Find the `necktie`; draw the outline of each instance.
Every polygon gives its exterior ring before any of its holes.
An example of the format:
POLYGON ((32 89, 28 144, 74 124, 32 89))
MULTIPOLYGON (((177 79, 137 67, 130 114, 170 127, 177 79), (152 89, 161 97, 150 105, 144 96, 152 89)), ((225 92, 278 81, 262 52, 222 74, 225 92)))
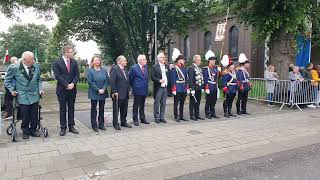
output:
POLYGON ((67 69, 69 73, 70 71, 70 61, 71 60, 67 59, 67 69))
POLYGON ((145 74, 144 67, 142 65, 142 72, 144 76, 145 74))
POLYGON ((127 80, 126 74, 124 69, 122 69, 125 79, 127 80))
POLYGON ((33 66, 29 66, 31 67, 27 67, 29 71, 29 73, 28 74, 30 79, 34 78, 33 77, 33 66))

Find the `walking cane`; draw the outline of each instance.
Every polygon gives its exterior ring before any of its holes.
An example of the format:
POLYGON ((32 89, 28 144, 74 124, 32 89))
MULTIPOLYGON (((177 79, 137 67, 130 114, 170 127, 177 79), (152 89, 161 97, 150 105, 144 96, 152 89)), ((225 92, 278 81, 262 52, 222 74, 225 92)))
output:
POLYGON ((115 94, 112 95, 115 102, 115 107, 114 107, 116 111, 114 117, 115 115, 117 122, 117 126, 119 122, 118 121, 119 112, 118 105, 118 95, 113 95, 115 94))
POLYGON ((196 95, 192 95, 194 99, 195 103, 197 103, 197 100, 195 96, 196 95))

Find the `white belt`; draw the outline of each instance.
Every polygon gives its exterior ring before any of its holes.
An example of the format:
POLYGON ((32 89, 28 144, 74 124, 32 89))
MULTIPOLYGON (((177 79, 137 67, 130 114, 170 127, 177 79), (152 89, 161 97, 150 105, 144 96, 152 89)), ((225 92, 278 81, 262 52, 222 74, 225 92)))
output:
POLYGON ((247 80, 243 81, 243 83, 248 83, 249 81, 250 80, 247 80))
POLYGON ((237 85, 239 83, 227 83, 227 85, 237 85))
POLYGON ((176 83, 181 84, 181 83, 185 83, 185 81, 176 81, 176 83))
POLYGON ((212 84, 216 84, 216 82, 208 81, 208 83, 212 84))

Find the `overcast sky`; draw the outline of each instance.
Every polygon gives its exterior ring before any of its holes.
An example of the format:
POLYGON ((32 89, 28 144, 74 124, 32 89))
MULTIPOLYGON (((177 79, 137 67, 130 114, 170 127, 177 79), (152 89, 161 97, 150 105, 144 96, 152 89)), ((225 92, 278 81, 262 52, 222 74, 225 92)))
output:
MULTIPOLYGON (((51 20, 46 20, 38 14, 36 14, 32 8, 28 8, 21 12, 17 12, 17 16, 19 17, 20 21, 18 21, 14 19, 10 19, 6 18, 4 14, 0 12, 0 32, 7 32, 8 28, 13 25, 16 24, 29 24, 27 23, 43 24, 47 26, 50 31, 51 31, 58 21, 58 17, 54 14, 53 15, 53 19, 51 20)), ((73 43, 75 43, 77 52, 78 52, 78 56, 79 56, 84 59, 91 59, 92 55, 95 53, 99 53, 99 50, 96 43, 94 41, 84 42, 77 41, 73 43)), ((4 48, 6 47, 1 47, 4 48)))

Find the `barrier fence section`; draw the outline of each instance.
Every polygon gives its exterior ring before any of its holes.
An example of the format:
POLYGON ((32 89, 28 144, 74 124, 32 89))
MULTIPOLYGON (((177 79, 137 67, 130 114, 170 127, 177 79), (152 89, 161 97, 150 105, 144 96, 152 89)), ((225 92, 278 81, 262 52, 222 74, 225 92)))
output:
POLYGON ((280 110, 286 105, 293 107, 295 106, 301 111, 300 105, 305 104, 313 104, 318 106, 320 97, 319 90, 319 86, 315 82, 309 81, 300 81, 278 80, 269 80, 261 78, 251 78, 250 81, 252 85, 252 89, 249 93, 248 98, 253 100, 264 101, 270 103, 277 104, 281 104, 280 110))

